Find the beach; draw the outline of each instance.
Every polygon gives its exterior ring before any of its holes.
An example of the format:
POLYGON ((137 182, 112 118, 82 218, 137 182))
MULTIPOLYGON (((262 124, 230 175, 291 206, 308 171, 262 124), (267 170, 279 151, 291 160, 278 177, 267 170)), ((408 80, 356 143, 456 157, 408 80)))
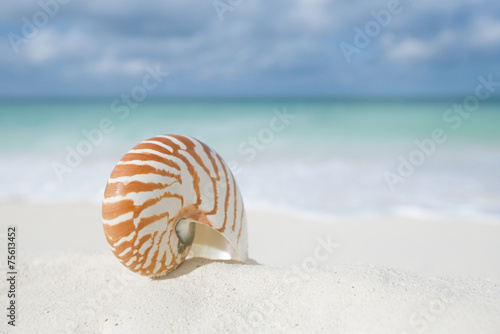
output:
POLYGON ((374 334, 500 334, 500 14, 500 1, 282 1, 215 0, 190 3, 183 1, 20 1, 0 3, 0 174, 0 333, 45 334, 281 333, 374 334))
POLYGON ((113 257, 104 239, 100 222, 100 207, 94 204, 74 203, 51 205, 10 203, 0 205, 2 213, 10 225, 17 220, 18 235, 17 325, 15 329, 2 322, 2 332, 105 333, 225 332, 230 333, 276 332, 373 333, 497 333, 500 327, 500 227, 468 221, 422 221, 399 218, 334 221, 324 221, 277 212, 248 211, 250 259, 246 264, 227 261, 212 261, 199 258, 189 259, 177 269, 160 279, 151 279, 130 272, 113 257))

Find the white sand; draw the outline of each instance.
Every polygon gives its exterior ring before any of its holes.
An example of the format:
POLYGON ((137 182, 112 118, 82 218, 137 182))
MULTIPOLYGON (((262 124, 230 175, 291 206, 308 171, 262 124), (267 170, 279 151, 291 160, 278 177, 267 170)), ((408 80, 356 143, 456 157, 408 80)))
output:
MULTIPOLYGON (((85 204, 49 205, 11 204, 0 204, 3 219, 0 233, 5 233, 7 224, 18 224, 19 265, 17 326, 15 330, 6 324, 6 316, 0 324, 0 332, 39 333, 164 333, 168 332, 251 333, 273 332, 374 333, 500 333, 500 227, 464 221, 434 221, 399 219, 364 219, 329 222, 274 213, 252 212, 248 214, 251 257, 263 265, 215 262, 193 258, 162 280, 153 280, 133 274, 119 264, 107 248, 101 228, 99 207, 85 204)), ((5 280, 0 299, 7 305, 5 280)), ((6 272, 4 259, 0 270, 6 272)), ((1 247, 5 250, 4 234, 1 247)))

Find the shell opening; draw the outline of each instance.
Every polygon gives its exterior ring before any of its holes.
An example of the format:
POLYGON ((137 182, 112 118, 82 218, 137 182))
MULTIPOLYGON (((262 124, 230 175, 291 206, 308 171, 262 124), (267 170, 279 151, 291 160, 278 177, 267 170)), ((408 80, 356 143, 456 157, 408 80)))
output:
POLYGON ((182 218, 177 223, 175 227, 176 234, 177 234, 184 247, 191 245, 191 248, 187 258, 200 257, 215 260, 234 260, 243 261, 237 253, 233 246, 231 244, 220 232, 202 223, 197 222, 190 219, 182 218))
POLYGON ((186 218, 182 218, 176 223, 175 228, 175 232, 178 237, 180 242, 178 248, 179 253, 182 253, 187 247, 191 246, 195 237, 196 228, 194 222, 195 221, 186 218))
POLYGON ((184 218, 182 218, 176 223, 175 227, 175 231, 180 241, 186 246, 188 246, 192 244, 195 237, 195 234, 196 228, 194 224, 194 221, 184 218))

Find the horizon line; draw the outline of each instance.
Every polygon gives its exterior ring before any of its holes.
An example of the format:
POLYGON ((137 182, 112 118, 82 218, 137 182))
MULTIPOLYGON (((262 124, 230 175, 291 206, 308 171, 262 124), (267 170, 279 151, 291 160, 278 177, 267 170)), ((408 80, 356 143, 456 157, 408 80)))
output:
MULTIPOLYGON (((427 102, 448 102, 466 99, 466 95, 416 95, 368 96, 342 95, 330 96, 326 95, 310 96, 295 96, 289 95, 261 96, 152 96, 140 102, 142 103, 155 102, 256 102, 279 101, 302 102, 427 102)), ((90 102, 113 101, 117 99, 117 95, 95 95, 91 96, 0 96, 0 103, 5 102, 59 102, 81 101, 90 102)), ((500 94, 492 96, 481 103, 496 102, 500 102, 500 94)))

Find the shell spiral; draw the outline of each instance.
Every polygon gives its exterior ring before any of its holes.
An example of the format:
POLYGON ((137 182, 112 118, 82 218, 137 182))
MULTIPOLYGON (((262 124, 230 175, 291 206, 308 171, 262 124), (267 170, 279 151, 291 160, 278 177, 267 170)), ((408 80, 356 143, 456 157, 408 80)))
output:
POLYGON ((146 276, 160 276, 174 269, 181 264, 188 255, 245 261, 247 257, 247 229, 243 201, 233 175, 223 159, 212 149, 197 139, 180 135, 160 135, 139 143, 121 159, 113 170, 106 186, 102 206, 102 221, 106 239, 116 257, 130 270, 146 276))

